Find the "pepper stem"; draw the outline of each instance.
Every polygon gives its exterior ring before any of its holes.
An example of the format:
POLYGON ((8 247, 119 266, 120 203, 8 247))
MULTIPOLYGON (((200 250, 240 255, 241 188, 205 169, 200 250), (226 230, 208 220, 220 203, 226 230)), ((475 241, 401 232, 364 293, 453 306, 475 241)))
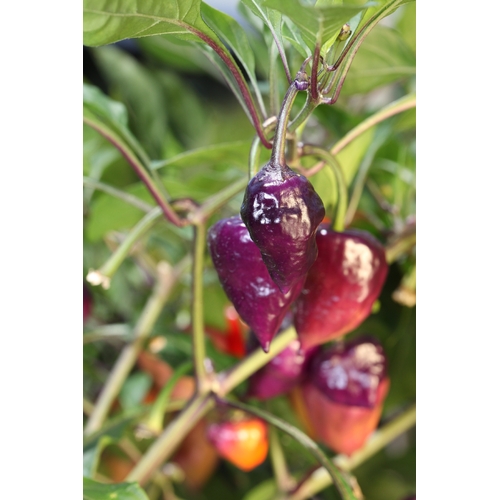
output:
POLYGON ((283 100, 279 114, 275 133, 274 137, 270 163, 274 165, 278 164, 283 172, 286 165, 286 158, 285 154, 286 142, 286 135, 287 127, 292 107, 297 94, 299 90, 306 90, 308 86, 308 81, 307 74, 301 70, 297 73, 294 81, 288 89, 283 100))
POLYGON ((271 157, 271 163, 275 165, 278 164, 283 172, 286 161, 285 151, 286 145, 286 130, 292 106, 298 91, 293 82, 285 95, 278 118, 278 122, 273 142, 273 145, 271 157))

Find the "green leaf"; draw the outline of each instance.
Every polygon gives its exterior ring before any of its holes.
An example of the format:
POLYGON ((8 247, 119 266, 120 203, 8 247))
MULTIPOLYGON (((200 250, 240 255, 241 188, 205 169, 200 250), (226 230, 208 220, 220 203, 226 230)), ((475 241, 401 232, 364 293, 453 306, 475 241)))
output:
POLYGON ((147 427, 154 432, 159 435, 163 427, 163 422, 166 408, 170 400, 171 394, 175 386, 181 377, 189 373, 192 369, 193 365, 191 361, 188 361, 177 368, 171 377, 162 389, 152 406, 150 413, 146 421, 147 427))
POLYGON ((359 204, 368 171, 378 150, 388 138, 392 129, 390 121, 387 120, 378 125, 374 130, 374 135, 358 168, 356 177, 353 183, 352 191, 350 196, 349 205, 346 216, 346 221, 352 221, 356 209, 359 204))
POLYGON ((237 141, 233 142, 217 144, 188 151, 175 156, 166 160, 152 162, 151 166, 152 170, 167 167, 189 168, 204 165, 215 165, 222 162, 235 164, 239 166, 246 167, 248 160, 248 152, 251 146, 251 141, 237 141))
MULTIPOLYGON (((107 168, 114 163, 123 159, 118 150, 102 137, 97 131, 86 125, 83 126, 83 173, 93 180, 98 181, 107 168)), ((84 192, 83 197, 85 205, 88 205, 94 193, 95 187, 84 186, 84 192)))
POLYGON ((366 93, 380 86, 415 75, 416 70, 415 66, 416 62, 415 55, 395 30, 382 26, 377 26, 365 39, 353 61, 342 90, 344 96, 359 93, 366 93))
POLYGON ((89 46, 97 46, 113 43, 128 38, 134 38, 162 34, 174 35, 192 41, 201 41, 191 33, 196 29, 210 36, 210 31, 201 18, 200 11, 201 0, 172 0, 159 2, 155 0, 84 0, 84 8, 83 23, 84 29, 83 44, 89 46))
POLYGON ((199 49, 199 45, 188 42, 184 42, 166 35, 160 35, 152 37, 145 37, 136 40, 143 52, 161 62, 171 70, 174 69, 186 73, 201 74, 206 73, 210 74, 216 78, 220 79, 219 73, 207 59, 199 49))
POLYGON ((95 46, 113 43, 128 38, 134 38, 155 35, 173 35, 187 41, 204 42, 202 46, 212 60, 222 72, 230 87, 240 101, 251 122, 258 126, 256 120, 252 119, 247 105, 241 96, 242 88, 244 93, 249 92, 241 72, 228 51, 202 19, 200 9, 202 0, 173 0, 166 2, 158 2, 154 0, 84 0, 84 45, 95 46), (234 76, 230 73, 228 65, 212 54, 214 48, 228 60, 233 72, 238 74, 239 84, 235 86, 234 76))
POLYGON ((276 498, 279 492, 277 486, 275 479, 269 479, 259 484, 246 493, 242 500, 272 500, 276 498))
MULTIPOLYGON (((169 103, 169 127, 171 131, 162 156, 167 158, 206 143, 209 139, 207 139, 210 120, 202 96, 186 83, 186 79, 171 71, 159 71, 155 74, 162 86, 166 101, 169 103)), ((209 66, 214 67, 205 57, 199 46, 196 50, 209 66)), ((165 38, 154 37, 149 40, 161 39, 165 43, 165 38)), ((215 69, 215 73, 220 73, 215 69)))
POLYGON ((146 373, 138 372, 129 376, 120 390, 119 399, 121 405, 124 410, 128 410, 140 406, 142 401, 151 387, 152 385, 152 377, 146 373))
MULTIPOLYGON (((376 10, 366 23, 362 26, 351 40, 342 60, 335 73, 332 82, 332 96, 338 96, 342 88, 347 75, 350 69, 354 59, 358 51, 368 35, 381 20, 394 12, 402 5, 415 0, 389 0, 376 10)), ((371 8, 367 14, 371 14, 371 8)))
POLYGON ((83 181, 84 188, 94 189, 102 191, 110 195, 120 199, 126 203, 142 211, 147 213, 151 211, 154 207, 148 203, 145 202, 134 196, 129 194, 124 191, 109 185, 105 183, 100 182, 84 176, 83 181))
POLYGON ((108 421, 108 423, 98 431, 84 438, 83 449, 84 453, 94 448, 98 443, 102 436, 106 436, 115 441, 119 440, 123 435, 128 427, 139 418, 145 414, 146 410, 143 406, 140 408, 135 408, 124 413, 108 421))
MULTIPOLYGON (((248 155, 249 143, 241 141, 219 147, 205 148, 177 156, 165 162, 161 162, 161 166, 169 166, 161 177, 172 198, 180 198, 189 197, 201 202, 241 178, 246 172, 246 162, 248 155)), ((104 193, 93 200, 85 228, 86 238, 90 241, 98 241, 109 231, 113 230, 117 231, 129 229, 139 222, 144 215, 143 211, 116 197, 104 193)), ((123 191, 140 199, 154 204, 154 201, 145 186, 141 182, 128 185, 123 191)))
MULTIPOLYGON (((127 203, 121 199, 105 194, 98 197, 92 203, 85 230, 86 237, 91 241, 99 241, 109 231, 114 230, 118 231, 128 229, 138 223, 144 215, 144 212, 138 208, 127 203)), ((123 190, 127 193, 136 197, 141 200, 152 203, 154 202, 146 187, 141 183, 136 183, 123 190)))
POLYGON ((242 175, 240 169, 236 169, 228 164, 214 166, 213 168, 199 167, 186 170, 172 168, 167 175, 163 178, 170 192, 174 198, 184 198, 191 195, 197 202, 202 202, 210 196, 214 195, 233 182, 241 179, 242 175))
MULTIPOLYGON (((89 177, 94 180, 99 180, 106 167, 110 165, 121 158, 119 151, 111 145, 108 143, 103 145, 101 144, 94 151, 90 150, 92 145, 84 143, 84 174, 88 174, 89 177), (85 147, 89 145, 89 148, 85 147)), ((83 128, 87 129, 91 127, 86 126, 83 128)))
POLYGON ((128 128, 128 117, 126 108, 123 104, 112 99, 107 96, 99 89, 93 85, 83 84, 83 99, 84 115, 89 117, 94 121, 100 122, 111 129, 127 144, 131 147, 145 164, 149 164, 149 159, 142 147, 137 140, 132 134, 128 128))
POLYGON ((143 489, 136 483, 128 483, 106 484, 100 483, 85 477, 83 479, 83 500, 149 500, 143 489))
POLYGON ((299 52, 304 59, 312 55, 312 51, 303 39, 301 35, 301 30, 296 26, 286 17, 283 27, 283 38, 289 41, 294 48, 299 52))
POLYGON ((397 21, 396 27, 408 46, 415 52, 416 50, 416 2, 413 2, 406 5, 401 8, 402 15, 398 22, 397 21))
POLYGON ((303 5, 299 0, 263 0, 262 5, 277 10, 291 19, 301 30, 301 34, 309 48, 313 48, 316 42, 319 33, 321 33, 323 40, 327 40, 334 36, 347 21, 367 7, 335 5, 319 7, 303 5))
POLYGON ((205 55, 214 66, 218 68, 222 77, 237 99, 250 122, 252 122, 252 118, 240 88, 237 83, 232 73, 226 64, 209 45, 201 45, 200 48, 205 54, 205 55))
POLYGON ((83 339, 83 344, 87 344, 91 342, 114 339, 119 339, 126 342, 129 342, 133 341, 133 329, 129 324, 121 323, 115 324, 107 324, 98 326, 89 331, 84 332, 83 339))
POLYGON ((255 61, 253 52, 244 29, 230 16, 212 7, 205 3, 202 3, 201 12, 206 23, 233 51, 245 69, 259 100, 262 101, 255 73, 255 61))
POLYGON ((327 7, 335 5, 342 5, 343 1, 344 0, 315 0, 317 1, 313 4, 317 7, 327 7))
POLYGON ((116 99, 124 103, 129 110, 130 122, 130 129, 151 157, 160 158, 167 133, 167 103, 163 95, 162 88, 157 79, 140 63, 134 57, 115 47, 102 47, 93 51, 96 63, 110 85, 111 93, 116 99))
POLYGON ((95 113, 94 114, 116 125, 117 129, 122 127, 126 129, 128 122, 127 110, 122 103, 109 99, 98 87, 83 83, 83 101, 85 106, 95 113))
POLYGON ((394 129, 397 132, 401 132, 410 131, 414 132, 416 127, 416 108, 414 108, 401 113, 395 122, 394 129))
POLYGON ((94 446, 86 450, 83 455, 83 477, 93 478, 97 469, 101 453, 105 447, 114 440, 109 436, 102 436, 97 442, 94 446))
POLYGON ((336 205, 338 197, 338 191, 335 177, 331 169, 327 165, 323 169, 309 178, 309 180, 320 197, 325 207, 326 215, 333 220, 333 211, 336 205))
POLYGON ((248 7, 253 14, 262 19, 269 29, 275 42, 281 53, 285 52, 282 34, 282 22, 283 22, 281 13, 277 11, 263 6, 262 0, 242 0, 242 3, 248 7))
POLYGON ((336 157, 342 167, 347 185, 350 185, 357 172, 359 166, 368 148, 372 141, 375 132, 374 128, 370 128, 359 136, 345 147, 344 147, 342 151, 336 155, 336 157))

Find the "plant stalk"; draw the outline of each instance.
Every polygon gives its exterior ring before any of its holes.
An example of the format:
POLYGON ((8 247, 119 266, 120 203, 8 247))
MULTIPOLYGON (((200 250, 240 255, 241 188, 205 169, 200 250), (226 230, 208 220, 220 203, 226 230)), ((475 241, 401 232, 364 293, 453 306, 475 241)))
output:
POLYGON ((363 191, 369 169, 371 166, 378 150, 386 140, 390 132, 390 131, 386 122, 375 131, 375 135, 364 156, 358 169, 357 174, 355 179, 345 217, 345 224, 348 225, 352 222, 359 204, 363 191))
POLYGON ((158 266, 158 281, 134 329, 134 341, 126 346, 122 351, 107 379, 103 389, 98 398, 84 430, 84 435, 89 435, 99 430, 102 426, 114 401, 117 397, 123 384, 134 365, 146 339, 149 335, 160 314, 174 284, 179 275, 165 262, 161 262, 158 266))
POLYGON ((415 246, 416 242, 416 232, 414 231, 403 235, 390 243, 386 247, 386 259, 389 264, 394 262, 402 255, 407 253, 415 246))
POLYGON ((207 199, 199 206, 189 218, 194 224, 199 224, 204 221, 236 195, 246 187, 248 181, 244 176, 243 178, 233 183, 207 199))
POLYGON ((102 266, 96 271, 91 269, 87 276, 87 280, 93 285, 102 285, 105 290, 109 288, 111 279, 130 252, 134 244, 150 230, 162 215, 162 211, 160 207, 155 207, 144 217, 132 229, 121 243, 118 248, 102 266))
MULTIPOLYGON (((312 63, 311 74, 311 80, 310 91, 311 97, 313 101, 317 101, 319 97, 318 86, 318 68, 320 56, 321 45, 317 42, 315 46, 312 63)), ((321 41, 321 33, 319 39, 321 41)))
POLYGON ((136 481, 143 485, 175 450, 182 441, 186 435, 194 426, 213 406, 214 402, 210 395, 197 395, 186 406, 182 412, 170 423, 159 437, 146 452, 131 472, 130 472, 125 480, 131 482, 136 481))
POLYGON ((338 154, 343 148, 370 128, 387 119, 395 115, 415 107, 416 105, 416 95, 412 93, 393 102, 383 108, 356 126, 334 145, 330 152, 334 155, 338 154))
POLYGON ((390 0, 382 6, 349 41, 338 59, 333 66, 328 68, 329 71, 336 71, 331 87, 335 89, 332 97, 323 99, 322 103, 329 104, 334 104, 338 98, 351 65, 356 54, 365 38, 378 23, 385 17, 392 13, 407 0, 390 0))
POLYGON ((212 389, 218 396, 223 397, 281 352, 289 345, 291 341, 297 338, 297 334, 294 328, 290 327, 276 336, 271 343, 270 350, 266 355, 260 347, 255 350, 232 368, 224 372, 218 373, 216 387, 212 389))
POLYGON ((144 422, 145 427, 155 435, 159 435, 161 433, 163 426, 164 418, 166 410, 169 406, 171 394, 175 386, 181 377, 192 371, 192 363, 189 361, 177 368, 168 381, 163 387, 152 406, 148 416, 144 422))
POLYGON ((279 42, 278 36, 275 31, 271 23, 267 23, 269 28, 275 41, 275 45, 274 45, 277 49, 281 59, 286 76, 289 86, 292 82, 291 74, 288 65, 286 54, 283 49, 283 48, 279 42))
POLYGON ((275 478, 280 492, 285 493, 294 488, 296 484, 294 479, 290 475, 287 467, 286 460, 279 438, 278 433, 275 427, 271 427, 269 430, 269 441, 271 462, 275 478))
POLYGON ((260 166, 260 140, 258 136, 256 136, 251 145, 249 156, 249 170, 248 174, 250 179, 256 175, 259 170, 260 166))
POLYGON ((113 131, 101 123, 87 116, 83 116, 84 123, 92 127, 117 148, 132 167, 141 180, 146 186, 149 191, 162 210, 165 216, 170 222, 179 227, 183 226, 184 223, 175 212, 163 196, 144 166, 130 148, 119 139, 113 131))
MULTIPOLYGON (((182 412, 172 421, 147 451, 135 468, 127 477, 127 481, 137 481, 143 485, 154 472, 174 451, 194 425, 213 407, 214 401, 212 395, 200 394, 189 401, 182 412)), ((227 372, 222 372, 213 380, 211 388, 219 397, 223 397, 252 374, 267 363, 288 346, 297 336, 295 328, 291 327, 278 335, 273 339, 269 353, 265 353, 259 348, 227 372)))
POLYGON ((193 362, 198 394, 206 392, 209 388, 207 385, 207 373, 205 365, 206 352, 205 347, 204 319, 203 312, 203 270, 206 235, 206 228, 205 223, 200 223, 194 226, 192 282, 192 325, 193 347, 193 362))
MULTIPOLYGON (((415 94, 410 94, 391 103, 374 114, 356 126, 341 139, 330 149, 330 153, 334 156, 338 154, 349 144, 369 129, 394 115, 401 113, 416 106, 416 98, 415 94)), ((312 176, 321 170, 326 164, 326 162, 322 161, 309 168, 307 172, 307 176, 312 176)))
POLYGON ((115 187, 101 182, 91 178, 83 176, 83 185, 95 189, 97 189, 110 195, 122 200, 123 201, 138 209, 147 213, 151 211, 155 207, 137 197, 115 187))
POLYGON ((184 26, 190 31, 197 36, 213 49, 224 62, 230 71, 236 81, 239 88, 242 94, 244 101, 251 116, 254 127, 261 140, 262 144, 270 150, 272 146, 265 136, 263 128, 256 108, 245 80, 240 70, 225 47, 221 46, 215 41, 207 35, 193 27, 188 25, 184 26))
POLYGON ((309 92, 307 95, 306 101, 303 107, 294 119, 290 123, 288 127, 288 132, 292 133, 309 118, 316 108, 318 104, 318 102, 312 99, 311 95, 309 92))
POLYGON ((286 138, 287 126, 293 103, 298 92, 295 81, 288 89, 285 95, 278 118, 272 149, 270 163, 277 165, 279 165, 282 170, 286 164, 286 157, 285 153, 286 145, 286 138))
POLYGON ((83 398, 83 412, 86 416, 90 416, 94 409, 94 404, 84 397, 83 398))
MULTIPOLYGON (((260 159, 260 150, 261 142, 258 134, 253 140, 251 146, 249 156, 249 178, 252 178, 259 171, 260 167, 259 163, 260 159)), ((277 123, 277 117, 272 115, 263 125, 266 133, 271 130, 275 128, 277 123)))
POLYGON ((277 115, 279 107, 279 96, 278 92, 279 82, 277 71, 277 49, 278 45, 274 43, 271 47, 269 57, 270 55, 269 78, 269 95, 270 107, 271 115, 277 115))

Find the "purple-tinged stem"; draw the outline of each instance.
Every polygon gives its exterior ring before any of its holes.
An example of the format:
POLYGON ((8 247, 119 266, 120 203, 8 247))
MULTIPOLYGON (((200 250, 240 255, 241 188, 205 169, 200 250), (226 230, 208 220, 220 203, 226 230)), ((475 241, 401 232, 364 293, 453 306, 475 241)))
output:
POLYGON ((274 39, 276 43, 277 49, 283 64, 284 69, 289 85, 290 85, 293 81, 291 76, 286 58, 286 55, 277 40, 276 33, 275 35, 274 30, 272 30, 272 34, 274 39))
POLYGON ((270 163, 279 164, 283 169, 286 164, 285 148, 286 144, 286 133, 289 116, 296 96, 298 91, 294 81, 285 95, 279 115, 274 138, 273 141, 273 146, 270 163))
POLYGON ((334 96, 329 100, 322 101, 323 103, 330 104, 334 104, 337 100, 344 82, 345 78, 355 56, 363 41, 380 20, 392 13, 403 3, 403 0, 390 0, 370 18, 357 34, 353 37, 351 39, 342 52, 339 58, 334 64, 334 65, 327 68, 328 71, 336 71, 344 62, 345 64, 341 70, 339 79, 334 96))
POLYGON ((235 79, 242 93, 243 98, 251 115, 254 126, 259 137, 262 143, 267 149, 271 149, 272 146, 265 136, 256 108, 242 74, 227 51, 215 42, 212 38, 191 26, 186 26, 193 34, 197 36, 214 50, 224 62, 235 79))
POLYGON ((316 44, 314 52, 311 73, 311 96, 314 102, 318 99, 318 90, 317 86, 318 82, 318 68, 320 53, 320 45, 316 44))
POLYGON ((162 196, 159 190, 152 179, 147 172, 145 168, 131 150, 124 144, 106 127, 94 121, 87 117, 84 117, 84 122, 93 128, 109 141, 112 145, 116 147, 132 167, 141 180, 145 185, 155 200, 161 208, 168 221, 179 227, 186 225, 186 222, 179 218, 170 205, 162 196))

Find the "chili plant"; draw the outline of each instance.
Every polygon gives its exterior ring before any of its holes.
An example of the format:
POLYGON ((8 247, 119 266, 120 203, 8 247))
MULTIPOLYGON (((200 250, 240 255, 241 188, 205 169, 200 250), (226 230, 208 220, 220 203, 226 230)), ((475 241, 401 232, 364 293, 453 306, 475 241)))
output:
POLYGON ((243 498, 247 500, 324 498, 396 500, 415 493, 415 310, 416 294, 415 143, 415 4, 407 0, 344 3, 336 0, 242 0, 233 17, 200 0, 84 0, 84 350, 84 498, 142 498, 243 498))

